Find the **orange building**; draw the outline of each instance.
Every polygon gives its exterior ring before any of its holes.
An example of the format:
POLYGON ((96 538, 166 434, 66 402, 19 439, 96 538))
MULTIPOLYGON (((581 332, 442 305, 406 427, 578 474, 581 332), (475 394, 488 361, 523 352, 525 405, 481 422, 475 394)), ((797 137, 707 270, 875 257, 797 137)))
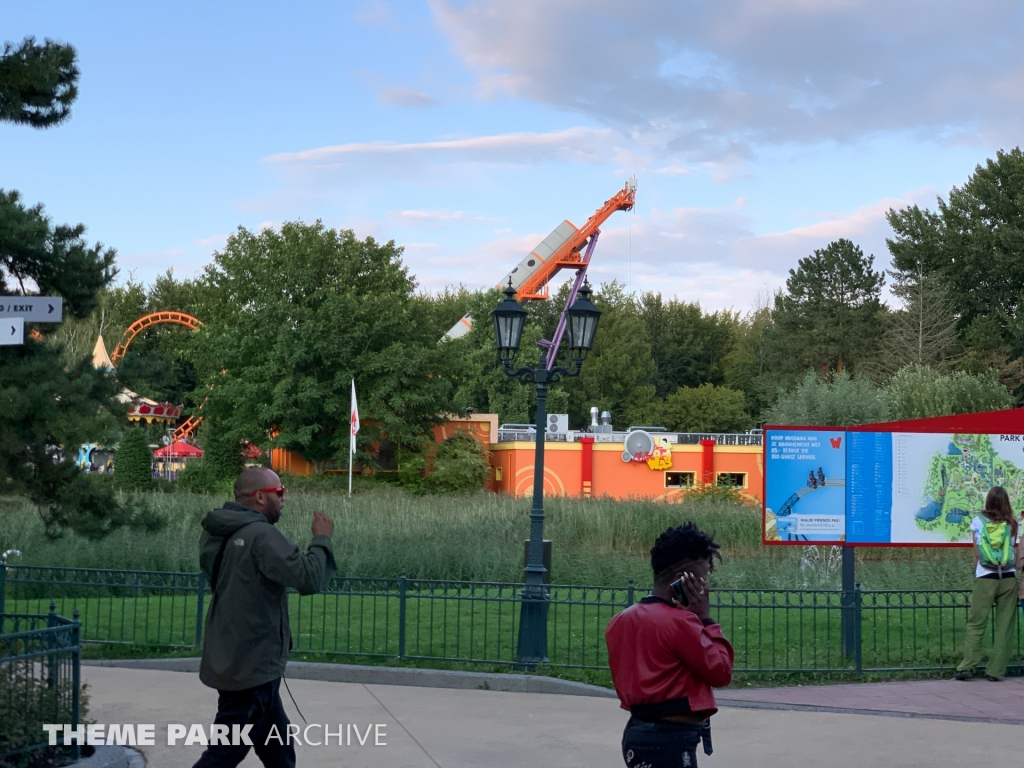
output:
MULTIPOLYGON (((763 494, 763 452, 760 433, 740 434, 703 434, 636 431, 601 433, 563 430, 548 435, 545 444, 545 494, 549 496, 635 498, 671 501, 681 499, 687 491, 715 486, 735 487, 743 497, 760 505, 763 494)), ((496 414, 473 414, 454 418, 434 428, 434 440, 439 443, 458 431, 467 431, 483 443, 493 469, 490 489, 522 497, 532 494, 534 473, 534 431, 525 425, 499 425, 496 414)), ((312 475, 312 465, 297 453, 276 448, 271 453, 274 470, 295 475, 312 475)))
MULTIPOLYGON (((742 434, 696 434, 635 431, 595 433, 565 430, 548 436, 545 445, 545 494, 554 496, 628 498, 678 500, 689 490, 718 486, 734 486, 745 499, 761 504, 763 492, 763 452, 760 433, 742 434)), ((498 428, 496 415, 476 414, 469 417, 454 419, 435 429, 435 439, 441 440, 458 429, 468 431, 485 443, 493 470, 491 490, 519 496, 531 495, 533 489, 535 444, 532 430, 516 424, 512 429, 498 428)))

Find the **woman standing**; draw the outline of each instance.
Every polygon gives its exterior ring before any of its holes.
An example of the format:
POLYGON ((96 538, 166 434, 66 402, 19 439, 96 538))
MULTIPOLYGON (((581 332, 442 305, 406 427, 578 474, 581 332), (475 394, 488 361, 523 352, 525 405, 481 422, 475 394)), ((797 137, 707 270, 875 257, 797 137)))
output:
POLYGON ((955 678, 961 680, 970 679, 982 656, 982 639, 991 611, 995 609, 993 646, 986 667, 986 678, 991 681, 999 681, 1005 676, 1007 664, 1013 642, 1018 598, 1018 585, 1012 546, 1017 537, 1017 522, 1011 509, 1009 497, 1004 488, 995 486, 987 494, 984 511, 972 520, 971 526, 975 547, 975 578, 970 603, 963 659, 956 669, 955 678), (1011 547, 1008 557, 1004 554, 1004 547, 1011 547))

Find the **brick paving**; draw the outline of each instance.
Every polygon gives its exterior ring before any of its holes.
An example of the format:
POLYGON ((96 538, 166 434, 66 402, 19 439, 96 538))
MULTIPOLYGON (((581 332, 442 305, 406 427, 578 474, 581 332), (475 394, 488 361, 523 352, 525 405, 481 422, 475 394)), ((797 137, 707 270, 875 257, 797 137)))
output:
POLYGON ((725 689, 716 694, 719 705, 781 709, 957 719, 1004 723, 1024 724, 1024 678, 1007 678, 1000 682, 987 681, 982 677, 968 681, 942 680, 802 686, 778 688, 725 689))

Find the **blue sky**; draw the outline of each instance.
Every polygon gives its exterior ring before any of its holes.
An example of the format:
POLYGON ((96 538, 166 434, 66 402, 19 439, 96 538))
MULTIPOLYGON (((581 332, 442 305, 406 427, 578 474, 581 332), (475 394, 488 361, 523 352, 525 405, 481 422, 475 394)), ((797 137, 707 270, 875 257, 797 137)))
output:
POLYGON ((28 203, 42 202, 55 221, 87 224, 89 237, 118 249, 121 277, 149 281, 170 267, 181 277, 197 273, 238 226, 255 229, 301 218, 404 245, 406 262, 425 291, 461 283, 473 288, 491 286, 565 217, 578 226, 634 172, 639 180, 636 211, 616 214, 604 227, 590 273, 596 282, 617 279, 637 290, 657 290, 716 309, 748 310, 766 292, 779 288, 798 259, 838 237, 848 237, 887 266, 885 210, 914 203, 930 206, 998 150, 1018 145, 1024 111, 1024 9, 1012 2, 860 2, 849 0, 604 1, 554 0, 244 3, 0 2, 0 40, 50 37, 75 44, 80 55, 80 95, 67 124, 45 131, 0 124, 0 188, 20 190, 28 203))

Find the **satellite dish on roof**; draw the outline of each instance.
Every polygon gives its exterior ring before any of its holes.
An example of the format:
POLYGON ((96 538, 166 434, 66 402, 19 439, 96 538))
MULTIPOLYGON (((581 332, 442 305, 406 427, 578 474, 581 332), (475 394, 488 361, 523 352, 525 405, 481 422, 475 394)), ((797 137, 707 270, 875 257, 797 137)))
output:
POLYGON ((654 441, 650 434, 642 430, 634 430, 628 434, 625 440, 624 451, 622 455, 623 461, 629 462, 635 454, 639 453, 642 455, 650 454, 654 448, 654 441))
POLYGON ((171 441, 171 440, 170 436, 165 434, 162 438, 162 443, 165 447, 166 446, 170 445, 171 441))

